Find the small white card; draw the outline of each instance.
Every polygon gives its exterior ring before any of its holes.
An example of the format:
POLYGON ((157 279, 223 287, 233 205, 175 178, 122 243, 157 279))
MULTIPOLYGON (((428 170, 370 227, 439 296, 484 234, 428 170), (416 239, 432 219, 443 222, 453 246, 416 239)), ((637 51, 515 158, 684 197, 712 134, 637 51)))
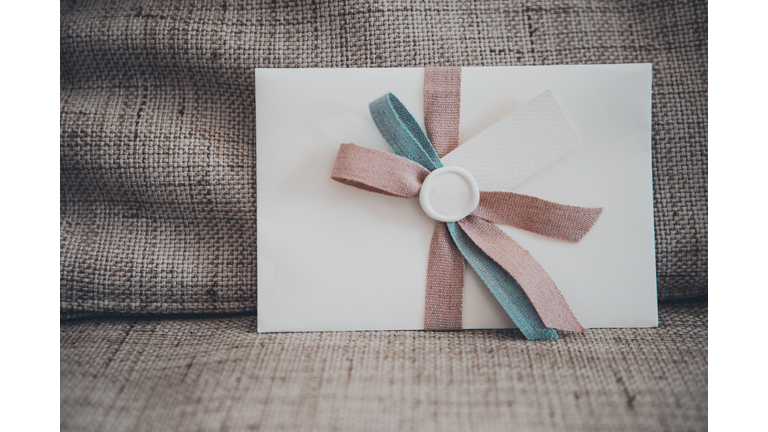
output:
MULTIPOLYGON (((423 127, 424 68, 392 69, 256 69, 258 284, 258 332, 346 330, 423 330, 427 260, 435 222, 423 212, 417 199, 402 199, 371 193, 335 182, 330 177, 340 144, 353 143, 392 153, 370 116, 368 103, 389 92, 395 94, 423 127)), ((579 243, 570 243, 505 226, 500 227, 534 256, 550 275, 584 327, 656 327, 657 313, 651 158, 651 64, 610 65, 462 68, 460 147, 442 158, 444 165, 458 165, 472 172, 482 190, 508 190, 563 204, 605 208, 599 220, 579 243)), ((463 328, 512 328, 516 327, 471 267, 465 264, 463 328)))

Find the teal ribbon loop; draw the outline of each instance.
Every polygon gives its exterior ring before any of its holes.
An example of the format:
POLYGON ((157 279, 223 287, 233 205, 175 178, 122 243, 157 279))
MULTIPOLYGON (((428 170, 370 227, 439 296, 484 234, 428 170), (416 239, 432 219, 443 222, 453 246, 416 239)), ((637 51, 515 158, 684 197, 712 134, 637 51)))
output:
POLYGON ((390 92, 368 104, 374 122, 382 135, 396 154, 420 164, 430 171, 434 170, 443 166, 432 144, 414 118, 396 96, 390 92))

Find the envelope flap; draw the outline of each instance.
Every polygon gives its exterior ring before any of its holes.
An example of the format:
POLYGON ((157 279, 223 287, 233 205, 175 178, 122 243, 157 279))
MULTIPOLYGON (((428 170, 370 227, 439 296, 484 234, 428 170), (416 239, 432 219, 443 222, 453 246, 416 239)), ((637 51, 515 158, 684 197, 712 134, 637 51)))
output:
POLYGON ((551 91, 547 90, 521 107, 490 126, 445 156, 441 160, 445 166, 459 166, 469 171, 475 178, 481 191, 509 191, 579 145, 582 141, 558 103, 551 91))

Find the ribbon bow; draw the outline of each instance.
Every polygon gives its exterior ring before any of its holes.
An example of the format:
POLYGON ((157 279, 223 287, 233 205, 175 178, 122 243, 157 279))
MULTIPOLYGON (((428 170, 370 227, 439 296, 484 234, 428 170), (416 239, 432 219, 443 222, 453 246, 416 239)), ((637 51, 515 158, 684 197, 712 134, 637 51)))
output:
MULTIPOLYGON (((527 339, 557 339, 555 329, 579 332, 584 330, 554 282, 541 265, 523 248, 493 224, 509 225, 542 235, 577 243, 591 228, 602 212, 602 208, 587 208, 564 205, 510 192, 480 191, 478 205, 469 215, 457 221, 437 223, 430 245, 426 287, 425 330, 461 330, 464 258, 472 266, 527 339)), ((385 195, 407 198, 419 197, 422 185, 430 172, 443 167, 440 159, 458 146, 460 91, 460 67, 426 67, 425 72, 425 124, 429 138, 401 102, 391 92, 372 102, 369 106, 373 121, 396 155, 352 144, 341 144, 331 178, 341 183, 385 195)))

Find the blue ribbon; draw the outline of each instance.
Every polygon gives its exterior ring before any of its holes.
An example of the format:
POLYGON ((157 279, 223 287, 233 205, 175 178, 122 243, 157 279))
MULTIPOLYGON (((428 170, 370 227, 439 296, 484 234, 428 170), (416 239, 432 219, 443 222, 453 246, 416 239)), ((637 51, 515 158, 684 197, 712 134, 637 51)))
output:
POLYGON ((396 154, 409 159, 420 164, 430 171, 434 170, 443 166, 433 146, 414 118, 397 97, 390 92, 368 104, 375 124, 384 138, 396 154))
MULTIPOLYGON (((526 338, 532 340, 557 339, 557 333, 552 329, 546 328, 526 294, 512 276, 504 270, 499 264, 486 254, 467 236, 456 222, 447 223, 451 236, 465 258, 475 270, 497 299, 510 317, 522 331, 526 338)), ((387 142, 396 154, 420 164, 430 171, 434 170, 443 166, 433 146, 414 118, 405 107, 391 92, 370 103, 369 108, 375 124, 387 142)))

